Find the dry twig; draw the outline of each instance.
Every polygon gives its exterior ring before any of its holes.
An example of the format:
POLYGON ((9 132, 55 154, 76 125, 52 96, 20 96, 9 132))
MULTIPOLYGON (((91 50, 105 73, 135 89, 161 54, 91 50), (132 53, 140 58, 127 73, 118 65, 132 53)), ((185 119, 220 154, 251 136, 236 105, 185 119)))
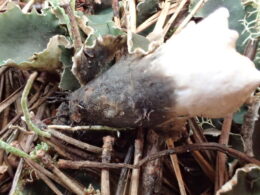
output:
POLYGON ((22 86, 17 89, 3 101, 0 104, 0 113, 9 106, 17 100, 17 98, 19 98, 21 96, 22 92, 23 86, 22 86))
MULTIPOLYGON (((201 153, 200 151, 193 151, 192 154, 195 159, 198 163, 202 169, 202 170, 213 183, 214 183, 215 179, 215 172, 213 168, 209 163, 204 157, 201 153)), ((189 144, 193 144, 192 140, 189 137, 187 140, 188 145, 189 144)))
POLYGON ((165 0, 163 9, 162 10, 156 24, 154 29, 152 33, 161 33, 163 27, 165 23, 166 18, 168 14, 170 8, 171 2, 170 0, 165 0))
MULTIPOLYGON (((135 141, 135 146, 134 161, 134 165, 137 165, 141 159, 142 158, 143 148, 144 141, 143 139, 144 135, 143 134, 143 129, 140 129, 138 132, 138 137, 135 141)), ((131 182, 130 191, 130 195, 138 195, 139 187, 140 173, 140 169, 135 169, 133 170, 132 171, 131 182)))
POLYGON ((248 110, 244 117, 244 122, 241 129, 241 134, 243 138, 245 147, 245 153, 250 156, 254 156, 253 151, 252 135, 253 135, 255 127, 255 121, 257 121, 258 117, 258 113, 260 106, 260 94, 252 98, 252 100, 248 106, 248 110))
POLYGON ((187 2, 189 0, 181 0, 176 10, 169 20, 168 21, 165 26, 163 30, 163 36, 165 36, 171 26, 181 11, 187 2))
MULTIPOLYGON (((170 155, 171 160, 174 170, 178 183, 180 192, 181 195, 185 195, 187 194, 185 188, 185 184, 183 180, 183 179, 179 165, 179 163, 178 158, 176 154, 172 154, 174 155, 170 155)), ((172 139, 170 138, 166 140, 166 142, 169 150, 170 149, 174 149, 174 143, 172 139)))
MULTIPOLYGON (((147 195, 153 195, 151 194, 157 193, 161 190, 162 178, 162 160, 158 158, 146 162, 148 163, 146 163, 142 168, 142 192, 140 193, 147 195)), ((147 157, 151 156, 159 151, 162 143, 161 137, 160 137, 152 130, 148 130, 146 138, 146 145, 145 143, 146 148, 145 152, 147 157)), ((139 163, 141 162, 140 160, 139 163)))
MULTIPOLYGON (((107 136, 103 138, 103 142, 104 142, 103 146, 102 157, 102 161, 103 163, 107 163, 111 161, 111 157, 113 149, 112 149, 114 142, 114 138, 110 136, 107 136)), ((109 174, 109 170, 107 168, 103 168, 101 172, 101 191, 102 195, 110 195, 110 185, 109 174)))
POLYGON ((200 0, 194 7, 189 14, 178 27, 175 32, 175 34, 176 34, 182 30, 188 23, 195 14, 207 1, 208 0, 200 0))
POLYGON ((129 11, 129 16, 128 14, 129 20, 129 24, 126 25, 129 25, 129 28, 131 32, 135 33, 136 31, 136 5, 135 0, 128 0, 127 3, 128 1, 129 11))
POLYGON ((71 131, 89 130, 98 130, 96 131, 100 130, 113 131, 125 130, 127 130, 130 128, 117 128, 106 126, 97 125, 81 126, 74 126, 74 127, 63 125, 49 125, 48 128, 51 129, 55 129, 71 131))
MULTIPOLYGON (((118 195, 124 195, 126 191, 128 178, 129 174, 129 169, 125 168, 124 167, 121 171, 120 176, 118 182, 117 189, 115 194, 118 195)), ((129 164, 130 164, 132 159, 133 153, 133 146, 130 146, 124 160, 124 163, 129 164)))
POLYGON ((119 13, 119 4, 118 0, 112 0, 112 5, 114 16, 115 25, 119 28, 121 28, 120 20, 119 13))
POLYGON ((80 32, 78 26, 73 10, 70 5, 69 1, 65 0, 63 0, 63 4, 61 5, 64 9, 69 18, 71 27, 70 30, 72 31, 70 32, 72 37, 74 47, 76 52, 78 52, 80 50, 82 46, 82 42, 80 32))
POLYGON ((183 153, 197 151, 211 150, 221 152, 248 163, 252 163, 260 166, 260 161, 245 154, 244 153, 221 144, 215 143, 202 143, 200 144, 194 144, 175 147, 174 149, 164 150, 162 151, 146 157, 139 161, 139 163, 135 165, 131 165, 122 163, 103 163, 99 162, 83 161, 69 161, 60 159, 58 162, 58 166, 61 168, 78 169, 82 169, 90 167, 101 168, 124 168, 124 167, 132 169, 137 169, 149 161, 157 159, 167 155, 183 153))
POLYGON ((30 9, 33 4, 34 4, 35 0, 29 0, 23 8, 22 11, 23 13, 27 13, 30 9))
POLYGON ((77 147, 85 150, 90 152, 97 153, 101 153, 102 151, 102 149, 96 146, 91 145, 80 141, 68 136, 64 134, 59 132, 52 129, 48 129, 48 133, 49 132, 54 136, 58 138, 67 142, 68 143, 77 147))
MULTIPOLYGON (((226 163, 226 154, 218 152, 217 155, 216 167, 215 184, 215 192, 225 183, 227 174, 226 163)), ((226 145, 228 144, 229 136, 231 128, 233 114, 232 113, 225 117, 222 127, 221 135, 219 141, 220 144, 226 145)))
MULTIPOLYGON (((15 176, 14 176, 11 189, 9 193, 11 195, 14 193, 17 187, 18 182, 20 178, 21 174, 24 164, 24 159, 20 159, 20 161, 16 170, 15 176)), ((27 139, 26 145, 25 147, 25 151, 26 153, 29 152, 31 145, 34 139, 34 135, 29 135, 27 139)))
MULTIPOLYGON (((136 32, 136 33, 140 33, 141 32, 156 22, 162 11, 160 11, 156 13, 150 17, 137 27, 136 32)), ((174 2, 170 7, 169 12, 168 10, 168 15, 169 15, 174 13, 176 9, 176 5, 174 2)))

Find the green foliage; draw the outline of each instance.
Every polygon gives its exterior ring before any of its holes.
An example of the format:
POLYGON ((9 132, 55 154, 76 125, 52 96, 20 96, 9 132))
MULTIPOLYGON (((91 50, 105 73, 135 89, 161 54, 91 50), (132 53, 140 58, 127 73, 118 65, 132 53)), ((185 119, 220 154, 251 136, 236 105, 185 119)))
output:
POLYGON ((239 110, 239 111, 236 112, 233 117, 233 121, 238 124, 243 124, 244 118, 245 113, 246 115, 247 110, 246 106, 242 106, 239 110))
POLYGON ((242 20, 244 27, 245 27, 244 32, 248 33, 249 34, 246 40, 244 41, 250 40, 254 41, 258 39, 260 35, 260 2, 257 0, 250 0, 244 3, 245 5, 246 15, 244 20, 242 20))
POLYGON ((65 32, 59 27, 58 20, 53 14, 48 11, 44 14, 39 14, 34 11, 29 14, 23 14, 18 7, 14 7, 14 8, 0 15, 0 65, 6 65, 17 66, 23 69, 28 69, 35 68, 33 69, 52 71, 56 70, 60 65, 59 59, 60 51, 58 45, 67 45, 68 43, 65 37, 64 37, 59 34, 62 34, 65 32), (61 36, 55 36, 56 35, 60 35, 61 36))
POLYGON ((95 44, 97 39, 100 37, 107 35, 117 36, 122 35, 125 33, 120 29, 116 27, 114 22, 112 21, 113 19, 113 10, 111 9, 107 9, 102 12, 101 12, 97 15, 93 15, 87 16, 86 23, 86 25, 90 28, 92 33, 89 35, 86 41, 86 46, 89 47, 94 47, 95 44))
POLYGON ((71 71, 72 65, 73 64, 72 60, 73 52, 74 54, 73 48, 69 49, 70 48, 61 47, 62 52, 61 57, 61 59, 60 59, 63 64, 63 71, 61 76, 61 80, 59 86, 61 89, 66 90, 72 90, 72 91, 77 89, 81 86, 80 85, 78 81, 72 73, 71 71))
POLYGON ((149 49, 149 46, 151 42, 145 37, 144 36, 132 33, 132 37, 129 39, 128 44, 128 49, 130 53, 135 53, 139 50, 140 50, 144 53, 147 53, 149 49))
MULTIPOLYGON (((259 39, 260 33, 260 1, 256 0, 249 0, 248 2, 247 0, 245 4, 246 12, 247 13, 245 18, 243 21, 245 28, 244 32, 248 34, 246 41, 247 40, 256 41, 259 39)), ((258 42, 258 46, 256 56, 254 61, 256 65, 256 66, 260 71, 260 46, 258 42)))
POLYGON ((68 15, 64 12, 66 11, 61 7, 60 6, 60 0, 48 0, 50 4, 52 9, 51 10, 59 20, 59 24, 64 25, 66 25, 67 28, 70 34, 71 31, 71 27, 70 22, 68 15))

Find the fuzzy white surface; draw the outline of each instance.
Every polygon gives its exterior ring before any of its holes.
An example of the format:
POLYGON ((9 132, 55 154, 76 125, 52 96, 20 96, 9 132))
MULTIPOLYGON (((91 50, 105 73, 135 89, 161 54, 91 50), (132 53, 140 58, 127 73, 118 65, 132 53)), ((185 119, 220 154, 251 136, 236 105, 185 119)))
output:
POLYGON ((198 24, 191 23, 182 31, 178 34, 174 36, 163 45, 160 49, 161 57, 157 59, 162 64, 162 68, 166 75, 174 78, 176 105, 174 110, 178 116, 200 116, 212 118, 225 117, 227 114, 235 111, 241 106, 260 83, 260 72, 256 69, 254 64, 246 57, 238 53, 235 49, 235 44, 238 37, 238 32, 228 29, 228 19, 229 15, 228 10, 224 8, 220 8, 198 24))

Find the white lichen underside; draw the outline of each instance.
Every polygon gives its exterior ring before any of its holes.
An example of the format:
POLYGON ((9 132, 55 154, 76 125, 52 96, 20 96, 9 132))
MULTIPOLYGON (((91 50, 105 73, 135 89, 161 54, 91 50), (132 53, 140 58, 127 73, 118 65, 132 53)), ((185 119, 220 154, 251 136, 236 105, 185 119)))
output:
POLYGON ((212 118, 225 117, 227 114, 235 111, 241 106, 260 83, 260 73, 255 67, 253 63, 246 57, 238 53, 235 49, 235 44, 238 37, 238 33, 228 28, 228 20, 229 14, 227 9, 221 8, 216 11, 201 22, 197 24, 191 23, 181 32, 173 37, 160 48, 161 56, 155 64, 160 63, 166 75, 174 78, 175 82, 175 89, 176 105, 174 109, 177 115, 194 116, 202 116, 212 118))

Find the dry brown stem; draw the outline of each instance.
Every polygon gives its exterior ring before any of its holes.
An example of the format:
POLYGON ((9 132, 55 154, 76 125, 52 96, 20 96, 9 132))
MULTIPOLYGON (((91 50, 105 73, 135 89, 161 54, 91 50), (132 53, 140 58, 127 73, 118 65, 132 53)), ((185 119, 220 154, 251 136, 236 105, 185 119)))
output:
MULTIPOLYGON (((207 143, 208 141, 203 133, 203 129, 198 125, 194 118, 193 118, 188 121, 191 123, 189 123, 193 133, 194 143, 205 143, 205 142, 207 143)), ((203 151, 202 153, 204 157, 206 157, 207 161, 208 159, 210 163, 214 164, 213 161, 213 160, 215 157, 211 151, 203 151)))
MULTIPOLYGON (((127 168, 122 168, 118 182, 117 189, 115 194, 118 195, 124 195, 126 191, 127 185, 129 178, 129 169, 127 168)), ((130 164, 132 159, 133 153, 133 147, 132 144, 129 148, 124 160, 124 163, 129 164, 130 164)))
MULTIPOLYGON (((143 148, 144 141, 143 138, 143 129, 140 129, 138 133, 138 137, 135 141, 135 146, 134 161, 134 165, 137 165, 141 159, 142 158, 143 148)), ((138 195, 139 187, 140 173, 140 169, 135 169, 133 170, 132 171, 131 182, 130 191, 130 195, 138 195)))
POLYGON ((112 0, 112 5, 114 16, 115 25, 120 28, 121 28, 120 20, 119 13, 119 4, 118 0, 112 0))
MULTIPOLYGON (((185 188, 185 184, 183 180, 183 179, 179 165, 179 163, 178 158, 176 154, 172 154, 174 155, 170 155, 171 160, 174 170, 178 183, 180 192, 181 195, 185 195, 187 194, 185 188)), ((174 149, 174 143, 172 139, 170 138, 166 140, 166 143, 168 147, 168 149, 174 149)))
MULTIPOLYGON (((160 11, 156 13, 150 17, 137 27, 136 32, 139 33, 141 32, 156 22, 162 11, 160 11)), ((176 4, 175 3, 171 5, 168 14, 169 15, 175 12, 176 8, 176 4)))
POLYGON ((187 0, 181 0, 179 3, 177 8, 173 15, 171 17, 165 25, 163 31, 163 36, 165 36, 171 26, 177 17, 184 7, 187 2, 187 0))
POLYGON ((253 151, 252 135, 253 135, 255 127, 255 123, 257 120, 259 116, 258 117, 258 113, 260 106, 260 95, 258 95, 254 97, 253 96, 252 100, 248 106, 248 110, 244 117, 244 121, 241 130, 241 134, 243 138, 245 146, 245 153, 249 156, 254 156, 253 151))
POLYGON ((77 52, 81 49, 82 43, 81 37, 78 26, 76 19, 70 4, 69 2, 65 2, 62 6, 64 9, 69 18, 71 27, 71 35, 72 37, 75 50, 77 52))
MULTIPOLYGON (((107 163, 111 161, 111 157, 113 149, 112 147, 113 147, 114 142, 114 138, 110 136, 107 136, 103 138, 103 142, 104 142, 103 146, 102 157, 102 161, 103 163, 107 163)), ((109 174, 109 170, 107 168, 103 168, 101 172, 101 191, 102 195, 110 195, 110 185, 109 174)))
POLYGON ((175 32, 175 34, 179 33, 188 23, 195 14, 207 1, 208 0, 200 0, 194 7, 189 14, 178 27, 175 32))
POLYGON ((63 195, 63 194, 55 185, 48 177, 37 170, 38 169, 33 168, 38 176, 44 181, 55 194, 59 195, 63 195))
MULTIPOLYGON (((195 159, 198 163, 203 171, 212 182, 214 183, 215 179, 215 173, 214 169, 205 158, 201 153, 200 151, 193 151, 192 154, 195 159)), ((189 144, 193 144, 192 140, 189 137, 187 140, 188 145, 189 144)))
MULTIPOLYGON (((225 183, 227 178, 226 159, 226 154, 218 152, 217 155, 216 167, 215 184, 215 192, 225 183)), ((220 144, 227 145, 229 140, 229 136, 231 128, 233 114, 232 113, 225 117, 224 120, 222 127, 221 134, 219 141, 220 144)))
POLYGON ((182 153, 197 151, 211 150, 221 152, 227 154, 240 160, 244 161, 248 163, 252 163, 260 166, 260 161, 245 154, 244 153, 234 149, 221 144, 215 143, 202 143, 200 144, 194 144, 175 147, 174 149, 166 150, 162 151, 146 157, 139 161, 140 162, 136 165, 132 165, 121 163, 103 163, 99 162, 83 161, 74 161, 64 160, 60 159, 58 162, 58 166, 61 168, 76 169, 82 169, 90 167, 101 168, 122 168, 124 167, 132 169, 137 169, 149 161, 157 159, 167 155, 182 153))
MULTIPOLYGON (((154 159, 147 162, 142 168, 142 182, 141 187, 142 185, 142 190, 141 194, 146 195, 151 195, 155 193, 157 193, 161 190, 162 176, 162 163, 161 159, 157 158, 159 159, 154 159)), ((145 144, 146 150, 145 149, 146 156, 150 156, 158 152, 162 143, 161 137, 158 136, 153 130, 149 130, 147 133, 146 142, 145 144)), ((139 163, 141 162, 140 160, 139 163)))
POLYGON ((65 141, 70 144, 87 151, 95 153, 101 153, 102 151, 102 149, 96 146, 91 145, 80 141, 68 136, 64 134, 59 132, 52 129, 48 129, 48 130, 53 136, 58 138, 64 141, 65 141))

